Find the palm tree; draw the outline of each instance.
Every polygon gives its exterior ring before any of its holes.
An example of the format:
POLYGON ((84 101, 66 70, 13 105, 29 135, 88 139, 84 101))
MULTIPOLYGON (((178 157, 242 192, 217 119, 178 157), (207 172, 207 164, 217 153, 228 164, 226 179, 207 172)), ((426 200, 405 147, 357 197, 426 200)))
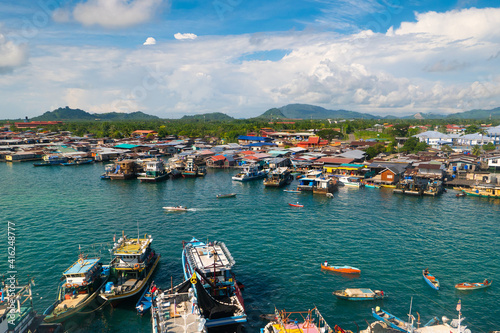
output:
POLYGON ((481 153, 481 147, 479 145, 475 145, 472 149, 472 155, 477 156, 479 156, 481 153))

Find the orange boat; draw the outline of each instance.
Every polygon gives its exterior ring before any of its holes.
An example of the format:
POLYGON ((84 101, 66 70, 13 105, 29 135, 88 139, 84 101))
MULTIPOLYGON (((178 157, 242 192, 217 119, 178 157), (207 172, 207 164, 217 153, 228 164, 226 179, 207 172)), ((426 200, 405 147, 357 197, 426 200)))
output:
POLYGON ((321 264, 321 269, 337 272, 347 274, 360 274, 361 272, 361 270, 357 268, 349 266, 331 266, 326 263, 325 264, 321 264))

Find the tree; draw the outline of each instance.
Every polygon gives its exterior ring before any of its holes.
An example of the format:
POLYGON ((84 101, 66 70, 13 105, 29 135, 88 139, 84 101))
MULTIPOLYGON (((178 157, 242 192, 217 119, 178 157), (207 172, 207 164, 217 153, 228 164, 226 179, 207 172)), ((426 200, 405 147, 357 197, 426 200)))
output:
POLYGON ((483 150, 488 151, 495 150, 496 148, 496 146, 491 142, 489 142, 485 145, 482 146, 483 150))
POLYGON ((341 132, 335 131, 331 129, 325 129, 327 130, 322 130, 317 132, 316 134, 320 137, 329 141, 330 141, 335 138, 342 138, 343 136, 343 134, 341 132))
POLYGON ((472 149, 472 155, 477 156, 479 156, 481 153, 481 147, 479 145, 475 145, 472 149))
POLYGON ((386 148, 385 147, 383 144, 379 143, 377 143, 377 144, 366 149, 365 151, 367 154, 366 160, 367 159, 371 159, 375 157, 382 152, 384 152, 386 148))

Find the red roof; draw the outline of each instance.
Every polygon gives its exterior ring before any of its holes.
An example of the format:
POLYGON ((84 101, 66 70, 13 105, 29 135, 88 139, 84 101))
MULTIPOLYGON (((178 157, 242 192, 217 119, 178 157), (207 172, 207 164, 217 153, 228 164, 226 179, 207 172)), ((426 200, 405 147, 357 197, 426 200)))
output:
POLYGON ((226 159, 226 157, 222 155, 214 155, 216 156, 212 156, 210 159, 213 161, 227 160, 226 159))
POLYGON ((316 136, 314 137, 310 136, 312 137, 309 137, 308 143, 319 144, 320 140, 320 138, 316 136))
POLYGON ((252 155, 256 153, 253 151, 242 151, 241 153, 245 155, 252 155))

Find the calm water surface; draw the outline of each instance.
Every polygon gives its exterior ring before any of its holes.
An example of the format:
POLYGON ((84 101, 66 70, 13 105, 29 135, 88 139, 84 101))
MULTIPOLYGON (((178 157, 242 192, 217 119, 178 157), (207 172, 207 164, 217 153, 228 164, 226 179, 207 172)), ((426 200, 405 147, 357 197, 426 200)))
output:
MULTIPOLYGON (((341 188, 332 199, 305 193, 293 194, 264 187, 261 180, 244 183, 231 181, 234 170, 210 170, 204 179, 178 179, 156 184, 143 184, 136 180, 124 181, 103 181, 98 176, 105 170, 102 164, 67 167, 33 167, 31 163, 18 164, 0 163, 0 217, 4 238, 0 243, 0 270, 7 272, 7 221, 16 223, 16 262, 19 283, 25 283, 29 277, 35 277, 34 304, 37 311, 42 312, 54 301, 61 273, 77 259, 79 245, 87 249, 91 244, 111 242, 114 234, 121 235, 122 231, 134 237, 148 233, 153 235, 155 249, 163 255, 154 277, 156 284, 165 288, 182 280, 181 254, 183 242, 195 237, 210 241, 224 241, 237 262, 234 268, 237 278, 245 284, 244 298, 249 320, 243 330, 256 333, 266 324, 259 319, 259 314, 272 312, 274 308, 301 311, 317 306, 331 326, 337 324, 346 329, 366 328, 365 319, 372 323, 371 308, 378 305, 404 319, 413 297, 413 313, 418 312, 424 324, 434 316, 456 318, 456 302, 461 299, 465 322, 474 333, 500 329, 500 275, 499 242, 500 200, 473 198, 457 198, 452 190, 437 198, 393 195, 390 190, 341 188), (338 300, 332 295, 332 291, 349 287, 365 287, 383 290, 390 296, 382 302, 350 302, 338 300), (320 263, 325 260, 332 264, 356 266, 362 270, 362 274, 354 279, 320 271, 320 263), (453 288, 457 282, 481 281, 485 278, 496 280, 489 289, 461 293, 453 288), (421 271, 426 267, 440 280, 442 289, 436 293, 422 280, 421 271), (161 209, 167 205, 184 205, 193 209, 187 212, 167 213, 161 209), (237 198, 217 199, 215 194, 237 192, 237 198), (288 202, 304 203, 304 208, 289 207, 288 202)), ((127 302, 114 309, 108 307, 76 317, 64 327, 69 332, 151 332, 150 318, 136 316, 133 302, 127 302)))

